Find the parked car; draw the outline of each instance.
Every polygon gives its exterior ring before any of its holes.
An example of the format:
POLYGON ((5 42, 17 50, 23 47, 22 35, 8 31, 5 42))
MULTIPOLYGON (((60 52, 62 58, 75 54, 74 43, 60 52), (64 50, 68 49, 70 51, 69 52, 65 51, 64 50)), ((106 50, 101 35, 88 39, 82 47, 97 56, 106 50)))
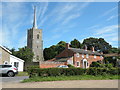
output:
POLYGON ((9 77, 14 77, 17 73, 18 75, 18 70, 15 66, 9 65, 0 65, 0 75, 7 75, 9 77))
POLYGON ((68 68, 68 66, 66 65, 59 65, 58 68, 68 68))

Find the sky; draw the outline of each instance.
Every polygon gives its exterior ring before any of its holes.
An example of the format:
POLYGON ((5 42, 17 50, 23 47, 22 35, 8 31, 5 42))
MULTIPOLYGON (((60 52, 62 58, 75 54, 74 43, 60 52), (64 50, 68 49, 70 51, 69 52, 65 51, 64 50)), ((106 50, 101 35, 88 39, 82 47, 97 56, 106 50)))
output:
POLYGON ((64 41, 69 43, 76 38, 78 40, 82 43, 84 39, 91 37, 98 38, 103 38, 114 47, 118 47, 118 3, 116 2, 2 2, 0 5, 1 14, 0 15, 1 22, 0 23, 0 39, 0 44, 9 48, 13 48, 17 49, 23 47, 27 45, 27 30, 33 27, 33 15, 34 11, 33 10, 33 6, 36 6, 37 11, 36 9, 37 25, 38 29, 42 29, 43 48, 46 48, 56 44, 60 41, 64 41))

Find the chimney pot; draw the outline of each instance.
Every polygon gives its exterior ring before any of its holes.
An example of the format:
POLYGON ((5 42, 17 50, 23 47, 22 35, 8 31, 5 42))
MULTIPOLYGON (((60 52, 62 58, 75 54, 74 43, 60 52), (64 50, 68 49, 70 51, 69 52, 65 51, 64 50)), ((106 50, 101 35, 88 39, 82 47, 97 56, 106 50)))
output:
POLYGON ((69 49, 69 43, 66 43, 66 49, 69 49))
POLYGON ((95 51, 93 45, 92 48, 93 53, 95 51))
POLYGON ((87 45, 85 45, 85 51, 87 51, 87 45))

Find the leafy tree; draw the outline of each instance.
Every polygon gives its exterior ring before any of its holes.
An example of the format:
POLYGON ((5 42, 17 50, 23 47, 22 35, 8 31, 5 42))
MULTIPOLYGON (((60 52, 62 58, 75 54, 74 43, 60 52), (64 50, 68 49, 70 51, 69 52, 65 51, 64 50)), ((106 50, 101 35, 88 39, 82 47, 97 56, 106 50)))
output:
POLYGON ((66 42, 62 41, 61 41, 56 45, 56 49, 58 55, 60 53, 65 49, 66 45, 66 42))
POLYGON ((70 42, 70 46, 73 48, 81 48, 81 43, 76 39, 74 39, 74 40, 70 42))
POLYGON ((104 52, 102 53, 108 53, 109 51, 112 47, 109 43, 108 43, 102 38, 95 38, 89 37, 91 38, 84 39, 83 44, 83 45, 87 45, 88 49, 90 50, 93 45, 96 51, 97 50, 104 52))
POLYGON ((109 53, 118 53, 119 54, 120 53, 120 49, 118 48, 112 47, 109 51, 109 53))
POLYGON ((54 58, 55 56, 62 52, 65 48, 66 42, 62 41, 60 41, 57 45, 53 45, 50 47, 49 48, 45 48, 43 52, 44 55, 44 59, 47 60, 54 58))
POLYGON ((17 57, 22 59, 26 62, 31 62, 33 58, 34 55, 31 49, 25 46, 26 47, 21 48, 20 47, 18 51, 15 51, 15 49, 11 49, 11 50, 13 53, 12 54, 17 57))
POLYGON ((48 48, 45 48, 43 52, 44 56, 44 59, 47 60, 54 58, 56 55, 55 47, 57 46, 54 45, 48 48))

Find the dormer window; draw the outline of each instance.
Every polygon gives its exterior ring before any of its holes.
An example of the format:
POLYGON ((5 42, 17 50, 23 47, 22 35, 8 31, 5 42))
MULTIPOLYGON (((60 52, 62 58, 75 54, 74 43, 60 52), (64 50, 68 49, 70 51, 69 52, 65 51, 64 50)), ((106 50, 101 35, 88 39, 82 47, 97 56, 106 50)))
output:
POLYGON ((76 53, 76 57, 79 57, 80 56, 79 53, 76 53))

